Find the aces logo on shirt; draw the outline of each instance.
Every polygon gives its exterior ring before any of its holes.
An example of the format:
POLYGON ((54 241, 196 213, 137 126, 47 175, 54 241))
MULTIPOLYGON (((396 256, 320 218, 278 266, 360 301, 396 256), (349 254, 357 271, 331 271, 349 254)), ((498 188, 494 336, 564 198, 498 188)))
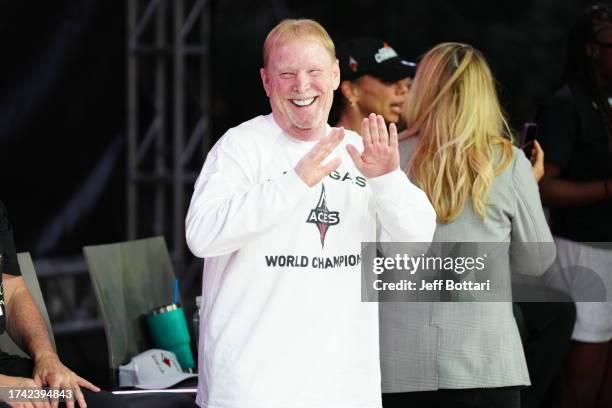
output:
POLYGON ((321 184, 321 193, 317 204, 315 208, 311 210, 306 221, 308 223, 315 224, 320 234, 320 240, 323 249, 324 245, 325 237, 330 226, 337 225, 340 221, 339 211, 328 210, 324 184, 321 184))

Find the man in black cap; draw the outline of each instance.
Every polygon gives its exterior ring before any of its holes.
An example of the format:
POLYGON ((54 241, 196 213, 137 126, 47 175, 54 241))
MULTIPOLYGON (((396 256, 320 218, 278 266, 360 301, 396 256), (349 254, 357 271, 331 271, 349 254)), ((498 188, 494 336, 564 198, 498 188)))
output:
POLYGON ((341 83, 334 96, 334 105, 332 122, 339 126, 356 131, 360 129, 362 120, 372 112, 383 116, 387 124, 399 122, 404 101, 410 86, 411 78, 415 75, 416 64, 399 57, 395 50, 383 41, 368 37, 357 37, 341 44, 336 48, 336 52, 341 72, 341 83))

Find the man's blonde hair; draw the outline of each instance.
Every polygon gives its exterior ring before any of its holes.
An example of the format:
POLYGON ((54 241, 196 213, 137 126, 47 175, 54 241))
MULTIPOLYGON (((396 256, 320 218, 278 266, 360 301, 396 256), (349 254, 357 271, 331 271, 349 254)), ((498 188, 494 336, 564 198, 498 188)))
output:
POLYGON ((311 40, 322 45, 326 49, 332 60, 336 60, 334 44, 326 30, 316 21, 309 19, 285 19, 272 29, 265 40, 263 50, 263 61, 264 67, 266 67, 271 53, 273 49, 280 45, 296 39, 302 39, 311 40))
POLYGON ((437 214, 438 222, 445 223, 453 221, 460 215, 467 200, 471 198, 473 210, 484 220, 487 201, 494 179, 513 161, 513 154, 510 129, 498 99, 492 74, 482 54, 469 45, 456 43, 442 43, 427 52, 420 64, 405 105, 404 113, 409 135, 420 135, 420 140, 409 164, 408 173, 413 180, 428 196, 437 214))

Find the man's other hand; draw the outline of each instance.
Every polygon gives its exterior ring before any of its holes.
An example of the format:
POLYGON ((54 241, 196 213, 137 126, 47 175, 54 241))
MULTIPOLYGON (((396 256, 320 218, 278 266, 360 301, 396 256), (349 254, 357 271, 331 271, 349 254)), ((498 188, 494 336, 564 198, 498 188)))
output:
POLYGON ((369 117, 363 119, 362 124, 361 135, 363 139, 364 151, 360 154, 354 145, 349 145, 346 146, 348 152, 360 172, 368 178, 378 177, 396 170, 399 166, 398 134, 395 124, 391 124, 388 131, 383 117, 372 113, 369 117))
POLYGON ((325 177, 338 168, 341 163, 341 158, 336 158, 323 165, 323 161, 327 158, 344 138, 344 128, 333 128, 328 135, 320 139, 306 155, 301 158, 294 169, 298 176, 310 187, 316 185, 325 177))

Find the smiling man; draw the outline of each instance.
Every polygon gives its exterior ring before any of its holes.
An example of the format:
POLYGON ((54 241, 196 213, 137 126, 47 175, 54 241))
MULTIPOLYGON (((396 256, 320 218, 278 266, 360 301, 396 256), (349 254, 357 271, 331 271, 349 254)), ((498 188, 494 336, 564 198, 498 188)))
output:
POLYGON ((339 68, 332 42, 324 28, 312 20, 284 20, 269 33, 264 45, 264 66, 260 73, 273 113, 258 117, 229 130, 210 151, 196 184, 186 221, 186 240, 193 253, 205 259, 200 327, 198 405, 210 408, 377 408, 381 406, 378 348, 378 305, 361 302, 360 243, 379 239, 399 241, 430 241, 435 227, 435 214, 424 193, 412 184, 400 169, 396 126, 387 129, 382 116, 364 118, 361 137, 354 132, 328 126, 327 122, 334 91, 339 85, 339 68))
POLYGON ((264 63, 265 67, 260 70, 264 88, 272 106, 273 118, 282 129, 287 129, 290 135, 305 141, 316 140, 326 133, 327 118, 333 99, 333 91, 338 87, 339 79, 339 68, 323 45, 310 39, 298 37, 286 43, 276 44, 280 39, 272 38, 269 45, 271 49, 264 53, 264 63))

